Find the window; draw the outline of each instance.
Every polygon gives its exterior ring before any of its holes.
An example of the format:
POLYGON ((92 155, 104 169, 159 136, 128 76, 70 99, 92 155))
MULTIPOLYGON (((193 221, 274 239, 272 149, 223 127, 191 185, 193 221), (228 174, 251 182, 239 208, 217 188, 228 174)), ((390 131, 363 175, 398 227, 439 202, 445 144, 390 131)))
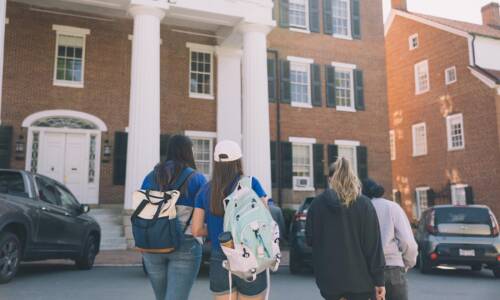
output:
POLYGON ((290 79, 291 97, 291 101, 293 105, 304 106, 311 106, 310 75, 310 65, 305 63, 293 62, 293 60, 290 64, 290 79))
POLYGON ((415 81, 416 95, 421 94, 426 92, 429 91, 430 87, 429 78, 428 61, 426 60, 415 64, 414 68, 415 76, 415 81))
POLYGON ((424 211, 428 208, 428 192, 430 188, 428 187, 421 187, 416 189, 416 215, 418 220, 424 211))
POLYGON ((333 35, 341 37, 351 37, 351 31, 350 8, 350 0, 333 0, 332 6, 333 28, 333 35))
POLYGON ((463 114, 456 114, 446 117, 447 126, 448 148, 449 151, 456 150, 464 149, 465 145, 464 140, 463 114))
POLYGON ((72 87, 83 87, 84 77, 85 51, 85 43, 86 35, 90 33, 89 29, 84 29, 66 26, 53 25, 53 28, 56 32, 56 49, 54 75, 54 85, 72 87))
POLYGON ((289 0, 289 21, 290 27, 294 27, 304 29, 308 29, 308 0, 289 0))
POLYGON ((348 69, 343 69, 336 67, 335 70, 335 90, 336 104, 338 111, 343 109, 348 110, 355 110, 354 102, 353 81, 353 75, 352 70, 348 69))
POLYGON ((457 80, 456 68, 454 65, 453 67, 447 68, 445 71, 445 81, 446 85, 448 85, 456 82, 457 80))
POLYGON ((413 156, 417 156, 426 155, 427 153, 427 147, 426 128, 426 124, 424 123, 419 123, 421 124, 417 124, 413 125, 412 129, 413 137, 413 156))
POLYGON ((357 159, 356 146, 346 145, 338 145, 338 156, 341 157, 345 158, 350 164, 356 174, 357 174, 357 159))
POLYGON ((461 184, 456 184, 451 186, 451 190, 452 204, 455 205, 466 205, 467 203, 466 198, 466 193, 465 188, 466 190, 467 185, 461 184))
POLYGON ((419 41, 418 34, 414 34, 410 36, 408 40, 409 42, 409 50, 413 50, 419 47, 419 41))
POLYGON ((390 150, 391 160, 395 160, 396 158, 396 149, 395 136, 395 132, 394 130, 390 130, 389 134, 390 138, 390 150))
POLYGON ((24 179, 20 172, 2 171, 0 174, 0 193, 3 193, 16 196, 24 197, 28 197, 28 194, 26 193, 24 179))
POLYGON ((189 96, 193 98, 214 99, 213 94, 213 47, 211 46, 194 44, 188 43, 187 45, 190 49, 190 85, 189 96))
POLYGON ((292 145, 293 176, 293 186, 294 190, 314 190, 313 177, 313 153, 312 146, 315 142, 314 139, 296 138, 290 138, 292 145))
POLYGON ((78 209, 80 205, 76 198, 72 195, 70 191, 63 186, 59 184, 54 184, 55 190, 56 192, 57 190, 57 196, 59 197, 62 206, 70 210, 74 210, 78 209))
POLYGON ((213 150, 213 140, 208 138, 192 138, 193 146, 193 153, 197 170, 204 174, 208 178, 210 177, 212 172, 213 150))
POLYGON ((37 176, 35 180, 37 185, 38 190, 40 199, 45 202, 53 205, 57 205, 58 206, 62 204, 59 195, 59 193, 52 182, 45 178, 39 177, 37 176))

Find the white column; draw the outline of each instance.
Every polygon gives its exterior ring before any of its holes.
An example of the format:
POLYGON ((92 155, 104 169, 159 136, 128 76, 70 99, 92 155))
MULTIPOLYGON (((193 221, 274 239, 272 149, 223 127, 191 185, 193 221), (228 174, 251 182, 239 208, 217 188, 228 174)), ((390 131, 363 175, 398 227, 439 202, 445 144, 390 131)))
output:
POLYGON ((258 178, 262 184, 267 193, 271 195, 270 135, 267 71, 267 50, 266 37, 271 28, 270 26, 259 25, 255 24, 243 24, 239 28, 243 35, 242 78, 243 87, 242 100, 242 147, 244 158, 243 160, 245 173, 258 178))
POLYGON ((236 142, 241 145, 241 57, 242 51, 239 49, 223 47, 216 47, 217 63, 217 137, 218 141, 225 140, 231 140, 236 142))
POLYGON ((127 156, 125 198, 124 209, 132 209, 132 192, 139 188, 146 174, 160 161, 160 147, 159 143, 160 133, 160 22, 165 14, 164 9, 145 5, 132 5, 129 10, 134 19, 134 27, 132 45, 131 85, 130 100, 127 156))
POLYGON ((5 35, 6 13, 6 0, 0 0, 0 125, 1 123, 2 99, 3 89, 3 78, 4 58, 4 47, 5 35))

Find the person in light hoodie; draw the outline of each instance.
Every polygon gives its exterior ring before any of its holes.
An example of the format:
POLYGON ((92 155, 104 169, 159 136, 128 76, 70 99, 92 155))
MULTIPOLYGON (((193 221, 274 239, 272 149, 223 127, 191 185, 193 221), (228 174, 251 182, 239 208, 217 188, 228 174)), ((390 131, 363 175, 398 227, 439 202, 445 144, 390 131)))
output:
POLYGON ((382 244, 386 263, 384 271, 386 294, 386 300, 408 300, 408 293, 406 275, 406 271, 415 266, 418 253, 418 247, 415 241, 410 223, 404 211, 397 203, 383 198, 385 191, 383 187, 370 178, 363 181, 363 194, 371 199, 372 203, 375 208, 378 218, 380 227, 382 244))

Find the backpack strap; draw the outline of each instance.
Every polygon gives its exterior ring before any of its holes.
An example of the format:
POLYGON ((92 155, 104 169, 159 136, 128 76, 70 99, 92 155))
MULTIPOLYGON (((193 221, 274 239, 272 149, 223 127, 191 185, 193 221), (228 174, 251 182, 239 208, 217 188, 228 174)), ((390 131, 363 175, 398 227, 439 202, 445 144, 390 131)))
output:
POLYGON ((175 182, 172 186, 172 189, 181 191, 180 190, 188 180, 195 171, 194 170, 194 169, 187 167, 181 173, 175 182))

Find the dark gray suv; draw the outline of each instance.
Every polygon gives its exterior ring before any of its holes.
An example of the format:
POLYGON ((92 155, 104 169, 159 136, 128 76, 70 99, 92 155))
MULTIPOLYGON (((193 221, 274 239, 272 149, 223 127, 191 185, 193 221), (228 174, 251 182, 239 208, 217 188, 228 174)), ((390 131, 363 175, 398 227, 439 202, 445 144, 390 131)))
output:
POLYGON ((421 217, 416 234, 416 239, 419 246, 419 255, 418 264, 422 273, 428 273, 434 267, 440 265, 464 265, 469 266, 474 270, 478 271, 485 267, 491 269, 496 278, 500 278, 500 247, 499 226, 497 220, 492 212, 487 206, 479 205, 460 206, 440 205, 426 210, 421 217))

